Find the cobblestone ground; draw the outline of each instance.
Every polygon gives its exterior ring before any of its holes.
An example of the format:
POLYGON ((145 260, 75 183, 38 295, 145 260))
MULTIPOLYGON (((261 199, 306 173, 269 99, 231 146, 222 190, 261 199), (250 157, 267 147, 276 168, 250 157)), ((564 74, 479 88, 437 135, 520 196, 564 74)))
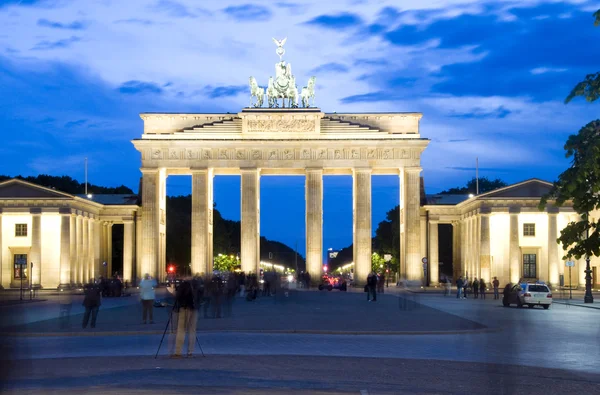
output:
POLYGON ((516 366, 421 360, 405 360, 381 358, 347 358, 280 356, 210 356, 205 358, 174 360, 164 358, 132 357, 81 359, 62 359, 58 365, 56 360, 20 361, 12 364, 10 376, 4 382, 3 393, 54 394, 66 395, 86 393, 99 394, 178 394, 189 393, 212 394, 387 394, 514 394, 521 393, 545 395, 563 393, 591 394, 596 392, 600 382, 600 374, 582 375, 562 370, 544 369, 526 370, 516 366))
MULTIPOLYGON (((418 303, 418 296, 410 294, 403 297, 386 294, 379 295, 377 302, 367 302, 366 294, 334 291, 310 292, 297 291, 289 293, 287 297, 282 293, 269 297, 263 297, 251 302, 241 298, 234 298, 232 305, 231 314, 227 314, 226 302, 222 303, 222 312, 223 318, 204 318, 204 309, 200 309, 198 331, 268 331, 299 332, 324 331, 353 333, 362 332, 431 332, 472 330, 486 328, 482 324, 418 303)), ((154 308, 154 325, 143 325, 141 306, 133 295, 130 304, 109 308, 101 307, 98 317, 96 332, 116 331, 151 332, 162 332, 169 318, 170 308, 154 308)), ((22 325, 4 327, 3 332, 22 333, 47 333, 51 332, 74 333, 82 333, 81 323, 83 314, 79 313, 71 316, 67 325, 63 327, 59 318, 47 319, 22 325)), ((56 318, 59 313, 59 306, 55 303, 46 302, 48 309, 54 309, 56 318)), ((210 306, 207 311, 208 317, 212 317, 214 313, 210 306)))

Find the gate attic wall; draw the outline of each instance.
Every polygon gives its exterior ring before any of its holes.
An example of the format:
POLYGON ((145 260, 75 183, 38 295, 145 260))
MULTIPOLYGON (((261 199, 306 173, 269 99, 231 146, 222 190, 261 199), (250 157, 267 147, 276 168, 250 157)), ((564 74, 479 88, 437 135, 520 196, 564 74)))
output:
MULTIPOLYGON (((420 223, 419 219, 420 157, 430 140, 419 137, 420 113, 386 113, 326 114, 317 109, 248 109, 236 114, 141 114, 144 124, 144 135, 132 142, 141 155, 143 179, 143 213, 155 213, 159 215, 142 215, 142 227, 147 234, 142 240, 144 271, 154 272, 162 260, 158 255, 161 250, 151 239, 165 237, 158 231, 166 214, 159 202, 165 198, 157 195, 155 185, 164 185, 167 175, 190 174, 198 179, 192 189, 193 210, 201 210, 206 213, 192 213, 192 218, 196 218, 192 231, 193 244, 210 243, 212 239, 212 205, 213 175, 240 174, 245 178, 241 185, 242 213, 241 265, 245 271, 258 272, 260 255, 256 241, 260 239, 260 176, 274 174, 310 175, 306 182, 305 193, 307 205, 307 250, 307 269, 315 279, 320 276, 322 263, 322 175, 342 174, 353 175, 355 280, 363 284, 370 269, 371 245, 371 175, 376 174, 398 174, 401 185, 401 244, 405 245, 401 255, 401 274, 413 280, 420 280, 420 223)), ((196 273, 209 272, 212 267, 211 247, 202 245, 192 245, 192 270, 196 273)))

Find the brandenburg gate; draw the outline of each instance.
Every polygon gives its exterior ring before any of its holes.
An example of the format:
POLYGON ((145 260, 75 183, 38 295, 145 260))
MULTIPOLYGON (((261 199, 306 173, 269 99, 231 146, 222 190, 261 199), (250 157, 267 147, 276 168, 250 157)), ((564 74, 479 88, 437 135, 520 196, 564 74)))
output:
MULTIPOLYGON (((143 113, 144 134, 132 143, 141 154, 142 188, 141 239, 140 254, 141 273, 152 273, 163 279, 166 267, 165 249, 166 239, 166 178, 170 175, 192 175, 192 219, 191 264, 193 273, 205 273, 212 270, 213 252, 213 176, 218 175, 241 175, 241 265, 243 271, 259 273, 260 259, 260 178, 267 175, 305 175, 306 233, 306 270, 315 277, 321 274, 323 257, 323 175, 353 175, 353 244, 355 281, 364 283, 371 268, 372 217, 371 212, 371 175, 397 175, 400 181, 401 275, 412 280, 422 279, 420 213, 420 156, 430 141, 419 135, 420 113, 325 113, 309 104, 309 99, 314 97, 314 76, 301 93, 301 108, 291 66, 280 60, 276 65, 276 77, 270 79, 266 92, 268 107, 263 107, 264 88, 259 88, 254 78, 250 78, 251 93, 257 99, 249 107, 232 114, 143 113)), ((279 56, 283 55, 283 41, 277 41, 279 56)))

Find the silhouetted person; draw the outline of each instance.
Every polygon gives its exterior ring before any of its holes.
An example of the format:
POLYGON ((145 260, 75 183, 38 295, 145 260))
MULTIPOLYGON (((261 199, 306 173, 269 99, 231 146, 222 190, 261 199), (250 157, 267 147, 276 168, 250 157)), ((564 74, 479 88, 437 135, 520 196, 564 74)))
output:
POLYGON ((476 277, 471 284, 472 286, 474 297, 476 299, 478 298, 479 288, 479 282, 476 277))
POLYGON ((483 278, 481 278, 479 282, 479 289, 482 299, 486 299, 486 284, 483 278))
POLYGON ((150 324, 154 324, 153 317, 153 305, 155 298, 155 294, 154 287, 156 287, 156 281, 150 277, 150 275, 146 273, 143 280, 141 281, 139 286, 140 290, 140 296, 143 310, 142 314, 142 318, 143 324, 146 324, 148 315, 149 315, 150 324))
POLYGON ((376 296, 377 278, 376 274, 372 272, 370 272, 367 278, 368 296, 367 300, 370 301, 376 301, 376 296))
POLYGON ((84 286, 84 299, 82 304, 85 308, 85 312, 83 317, 82 328, 86 329, 91 313, 91 328, 95 328, 98 311, 101 304, 101 291, 99 286, 92 281, 84 286))
POLYGON ((494 294, 494 299, 499 299, 499 281, 496 276, 492 282, 494 294))
POLYGON ((196 296, 190 281, 184 281, 178 288, 176 292, 174 311, 178 314, 175 352, 172 356, 172 358, 180 358, 184 342, 187 334, 188 342, 188 349, 187 356, 191 357, 194 350, 196 333, 197 315, 196 296))

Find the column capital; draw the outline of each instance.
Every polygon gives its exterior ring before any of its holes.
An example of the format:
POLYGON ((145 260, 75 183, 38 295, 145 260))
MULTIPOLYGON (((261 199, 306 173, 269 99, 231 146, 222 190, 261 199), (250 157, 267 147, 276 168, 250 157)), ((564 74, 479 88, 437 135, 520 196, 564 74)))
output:
POLYGON ((367 173, 372 174, 373 170, 372 168, 352 168, 352 170, 353 174, 358 173, 367 173))
POLYGON ((490 207, 480 207, 478 211, 479 215, 484 216, 488 216, 491 214, 492 210, 492 208, 490 207))
POLYGON ((429 225, 430 224, 436 225, 440 223, 441 222, 437 219, 430 219, 429 221, 429 225))
POLYGON ((30 208, 30 214, 35 215, 41 215, 42 213, 42 208, 36 207, 32 207, 34 208, 30 208))
POLYGON ((521 210, 521 208, 517 206, 510 206, 508 210, 509 214, 520 214, 521 210))
POLYGON ((144 174, 149 174, 153 175, 154 174, 159 174, 157 173, 161 170, 158 168, 140 168, 141 173, 144 174))
POLYGON ((547 214, 550 215, 555 215, 559 214, 559 208, 555 206, 548 206, 546 209, 547 214))
POLYGON ((405 172, 414 173, 420 173, 422 171, 422 167, 405 167, 403 168, 405 172))
POLYGON ((260 168, 241 168, 239 169, 240 173, 256 173, 260 174, 260 168))
POLYGON ((323 168, 321 167, 316 167, 312 168, 305 168, 305 172, 307 173, 312 172, 323 172, 323 168))
POLYGON ((192 175, 195 174, 207 174, 212 173, 213 169, 214 168, 210 168, 206 167, 207 168, 190 168, 190 171, 192 175))

